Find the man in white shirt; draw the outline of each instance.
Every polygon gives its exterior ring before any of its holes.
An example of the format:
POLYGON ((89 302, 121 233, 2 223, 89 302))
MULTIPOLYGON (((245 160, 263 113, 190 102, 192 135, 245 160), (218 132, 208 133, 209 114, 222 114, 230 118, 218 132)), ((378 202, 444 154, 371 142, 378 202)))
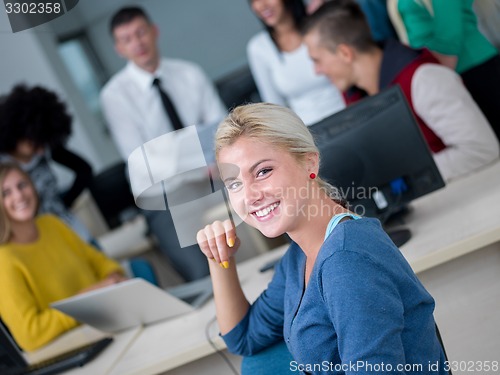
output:
MULTIPOLYGON (((101 92, 101 101, 104 114, 113 138, 123 158, 127 160, 132 151, 147 142, 180 127, 192 125, 213 124, 221 120, 226 115, 226 110, 212 84, 200 67, 190 62, 180 60, 161 58, 157 45, 158 29, 140 7, 127 7, 119 10, 111 19, 110 28, 118 54, 128 60, 127 65, 110 79, 101 92), (164 95, 173 107, 174 115, 178 120, 173 119, 171 112, 167 112, 164 95)), ((197 247, 180 248, 169 211, 144 211, 150 228, 157 238, 161 249, 168 256, 179 273, 188 281, 207 275, 208 269, 206 263, 197 247)), ((174 159, 165 163, 176 163, 174 159)))

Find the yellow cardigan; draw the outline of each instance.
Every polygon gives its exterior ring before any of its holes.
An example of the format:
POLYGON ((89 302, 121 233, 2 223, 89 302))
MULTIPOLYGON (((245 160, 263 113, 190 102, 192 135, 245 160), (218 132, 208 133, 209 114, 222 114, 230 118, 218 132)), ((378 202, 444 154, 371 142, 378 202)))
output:
POLYGON ((105 278, 115 271, 123 272, 118 263, 108 258, 100 252, 80 239, 69 227, 52 215, 42 215, 35 220, 39 231, 38 241, 27 244, 9 243, 0 246, 0 316, 11 332, 18 344, 25 350, 34 350, 47 343, 66 331, 78 325, 76 320, 48 306, 52 302, 72 296, 81 290, 105 278))

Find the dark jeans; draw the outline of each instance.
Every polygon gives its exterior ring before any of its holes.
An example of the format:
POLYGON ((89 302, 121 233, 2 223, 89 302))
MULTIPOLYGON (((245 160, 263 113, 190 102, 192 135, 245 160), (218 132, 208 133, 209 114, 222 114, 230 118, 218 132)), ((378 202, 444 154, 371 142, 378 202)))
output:
POLYGON ((500 141, 500 55, 497 55, 492 58, 479 65, 472 68, 462 73, 461 76, 465 85, 475 101, 483 112, 494 131, 500 141))

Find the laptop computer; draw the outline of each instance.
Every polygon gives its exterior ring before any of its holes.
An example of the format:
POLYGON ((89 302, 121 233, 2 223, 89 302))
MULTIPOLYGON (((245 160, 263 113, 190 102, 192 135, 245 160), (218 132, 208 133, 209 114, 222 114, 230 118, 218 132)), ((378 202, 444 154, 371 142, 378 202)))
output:
POLYGON ((36 375, 44 375, 57 374, 75 367, 80 367, 92 360, 105 348, 112 342, 113 338, 104 338, 100 340, 69 351, 39 362, 33 363, 28 363, 23 352, 19 348, 17 344, 1 321, 0 322, 0 374, 5 375, 19 375, 23 374, 36 375))
MULTIPOLYGON (((59 301, 52 303, 52 307, 72 317, 81 322, 105 332, 114 333, 131 328, 156 322, 191 312, 196 308, 171 294, 140 278, 133 278, 117 284, 112 285, 59 301)), ((199 302, 200 298, 194 293, 193 302, 199 302)), ((189 293, 180 292, 188 297, 189 293)))

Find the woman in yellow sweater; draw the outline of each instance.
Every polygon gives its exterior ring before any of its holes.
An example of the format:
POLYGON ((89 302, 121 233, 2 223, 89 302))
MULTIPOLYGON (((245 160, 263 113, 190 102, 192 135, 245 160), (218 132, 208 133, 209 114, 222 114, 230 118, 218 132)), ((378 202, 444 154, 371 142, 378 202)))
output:
POLYGON ((47 343, 68 330, 78 325, 77 321, 50 307, 49 303, 83 292, 109 285, 124 280, 123 271, 119 265, 86 243, 59 219, 51 215, 42 215, 37 217, 38 197, 29 176, 14 164, 0 164, 0 283, 1 287, 0 308, 0 317, 8 327, 18 344, 25 350, 34 350, 47 343))

